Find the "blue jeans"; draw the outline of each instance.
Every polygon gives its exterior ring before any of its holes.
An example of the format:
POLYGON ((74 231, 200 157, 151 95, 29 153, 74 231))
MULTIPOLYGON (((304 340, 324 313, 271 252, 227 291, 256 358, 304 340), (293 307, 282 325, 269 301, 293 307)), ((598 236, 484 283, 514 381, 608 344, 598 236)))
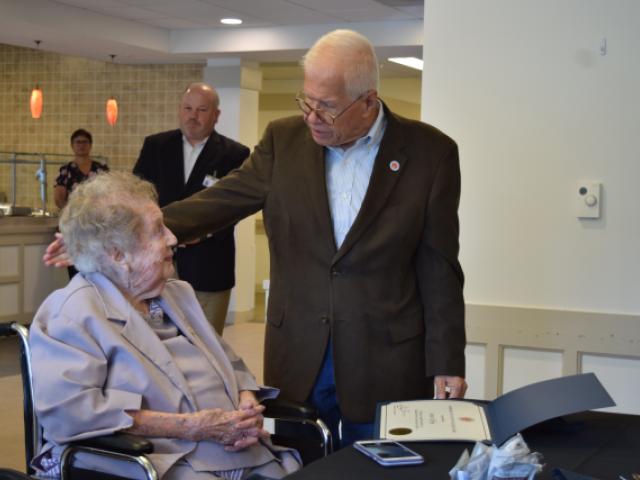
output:
POLYGON ((309 398, 309 402, 319 410, 320 417, 328 426, 332 434, 334 451, 346 447, 358 440, 373 438, 374 423, 358 423, 352 422, 342 417, 336 392, 334 376, 334 371, 332 351, 332 343, 329 342, 321 368, 309 398))

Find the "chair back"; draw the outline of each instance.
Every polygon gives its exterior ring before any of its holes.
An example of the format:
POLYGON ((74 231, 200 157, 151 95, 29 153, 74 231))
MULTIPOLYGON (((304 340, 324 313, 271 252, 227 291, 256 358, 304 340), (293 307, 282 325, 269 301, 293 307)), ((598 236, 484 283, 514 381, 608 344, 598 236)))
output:
POLYGON ((29 331, 25 326, 16 322, 0 323, 0 337, 17 335, 20 342, 20 363, 23 391, 23 413, 25 445, 26 472, 33 475, 35 472, 31 465, 31 461, 39 450, 42 439, 42 430, 35 414, 33 400, 32 371, 30 348, 28 340, 29 336, 29 331))

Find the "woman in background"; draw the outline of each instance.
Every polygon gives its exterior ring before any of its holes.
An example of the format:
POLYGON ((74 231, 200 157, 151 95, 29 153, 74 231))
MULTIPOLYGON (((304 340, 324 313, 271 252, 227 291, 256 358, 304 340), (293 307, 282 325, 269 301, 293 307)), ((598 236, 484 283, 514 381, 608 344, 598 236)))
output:
MULTIPOLYGON (((78 129, 71 134, 70 142, 74 155, 74 160, 62 166, 59 171, 59 175, 56 179, 54 189, 54 200, 57 207, 61 210, 67 203, 69 195, 76 185, 100 172, 109 170, 107 165, 92 160, 90 156, 92 145, 92 137, 91 133, 83 129, 78 129)), ((73 278, 77 271, 73 266, 67 267, 69 278, 73 278)))
POLYGON ((76 185, 99 172, 109 170, 107 165, 92 160, 90 156, 92 145, 92 137, 91 133, 83 129, 78 129, 72 133, 70 140, 71 147, 74 153, 74 160, 64 165, 60 168, 59 175, 56 179, 54 190, 54 200, 57 207, 61 209, 66 205, 69 195, 76 185))

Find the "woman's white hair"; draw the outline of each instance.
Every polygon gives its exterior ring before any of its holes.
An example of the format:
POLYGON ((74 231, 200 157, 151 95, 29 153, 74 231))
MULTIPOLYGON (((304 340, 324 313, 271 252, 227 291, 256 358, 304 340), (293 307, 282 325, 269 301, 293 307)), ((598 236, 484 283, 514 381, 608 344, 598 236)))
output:
POLYGON ((69 255, 78 271, 83 272, 100 272, 112 279, 119 276, 111 256, 114 252, 133 253, 140 247, 139 240, 144 221, 140 206, 149 201, 157 203, 157 192, 152 184, 130 173, 113 171, 100 173, 76 186, 70 195, 68 202, 62 211, 59 225, 69 255))
POLYGON ((356 31, 345 29, 339 29, 328 33, 318 39, 301 60, 301 64, 306 73, 315 71, 316 67, 322 68, 326 65, 323 61, 330 59, 332 64, 344 71, 344 77, 346 92, 353 99, 370 90, 378 90, 379 78, 379 69, 378 60, 373 46, 367 38, 356 31))

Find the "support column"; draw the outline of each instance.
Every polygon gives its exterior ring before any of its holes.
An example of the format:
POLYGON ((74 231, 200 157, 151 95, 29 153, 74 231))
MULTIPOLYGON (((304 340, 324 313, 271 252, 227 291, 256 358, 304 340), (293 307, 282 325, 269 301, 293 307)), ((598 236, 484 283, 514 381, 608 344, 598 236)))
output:
MULTIPOLYGON (((216 129, 221 134, 238 141, 252 149, 258 143, 258 102, 262 79, 262 75, 257 64, 245 62, 238 58, 226 58, 222 59, 208 59, 203 76, 205 82, 215 87, 219 94, 221 114, 216 129)), ((239 222, 235 229, 236 253, 236 285, 232 292, 226 323, 230 324, 254 319, 255 295, 255 259, 256 255, 255 234, 255 214, 239 222)), ((215 268, 214 264, 205 268, 215 268)))

